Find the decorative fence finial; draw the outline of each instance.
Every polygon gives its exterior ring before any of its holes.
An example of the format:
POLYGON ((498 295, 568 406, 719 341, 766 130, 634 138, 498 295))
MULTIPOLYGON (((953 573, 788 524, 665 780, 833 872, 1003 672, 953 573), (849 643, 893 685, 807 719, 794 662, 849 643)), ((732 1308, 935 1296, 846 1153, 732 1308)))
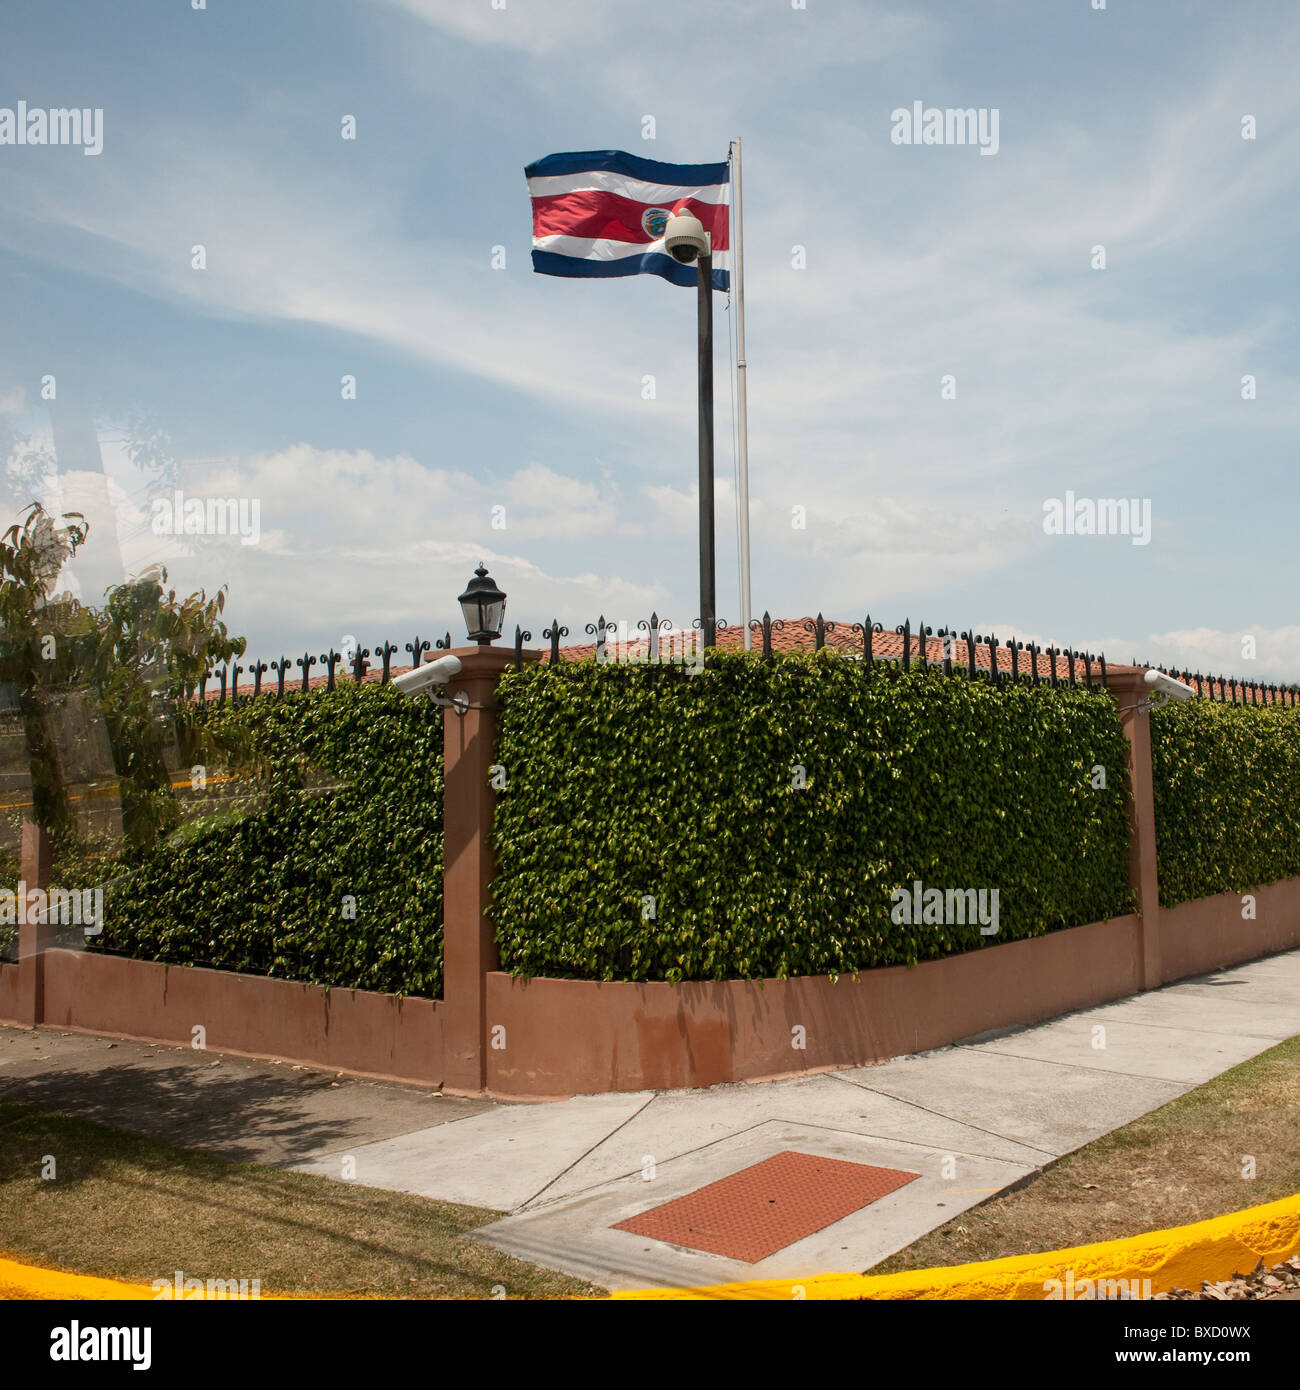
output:
POLYGON ((429 650, 431 645, 429 641, 420 639, 417 634, 413 642, 405 643, 405 650, 412 655, 412 668, 419 667, 422 663, 423 653, 429 650))
POLYGON ((523 630, 517 624, 514 647, 515 654, 514 658, 515 670, 520 671, 523 665, 522 658, 523 647, 525 642, 531 642, 532 638, 531 631, 523 630))
POLYGON ((560 637, 569 635, 569 627, 559 625, 558 618, 553 618, 551 626, 543 631, 543 639, 551 641, 550 659, 552 663, 560 661, 559 650, 560 637))
POLYGON ((335 689, 335 672, 338 662, 342 659, 342 655, 331 647, 328 652, 321 654, 319 659, 321 663, 327 665, 327 683, 326 688, 331 691, 335 689))
POLYGON ((390 680, 390 667, 391 657, 398 649, 396 645, 385 641, 382 646, 375 649, 375 654, 380 656, 382 662, 381 683, 386 685, 390 680))
POLYGON ((815 638, 815 650, 824 649, 826 633, 835 630, 836 624, 832 622, 827 623, 819 611, 815 620, 809 619, 803 620, 802 625, 803 629, 814 634, 815 638))
POLYGON ((902 635, 903 641, 903 653, 902 657, 903 671, 907 673, 910 669, 911 651, 910 635, 911 631, 910 619, 906 619, 902 625, 896 626, 895 632, 902 635))
MULTIPOLYGON (((586 633, 596 637, 596 643, 595 658, 598 663, 603 663, 606 659, 606 635, 609 630, 602 613, 595 625, 587 623, 584 629, 586 633)), ((519 660, 517 655, 517 665, 519 660)))

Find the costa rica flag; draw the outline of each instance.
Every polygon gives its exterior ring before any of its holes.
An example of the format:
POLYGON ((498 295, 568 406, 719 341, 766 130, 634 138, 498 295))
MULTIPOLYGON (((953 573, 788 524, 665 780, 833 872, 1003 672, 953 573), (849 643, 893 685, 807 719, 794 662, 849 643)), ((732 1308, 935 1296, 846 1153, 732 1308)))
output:
POLYGON ((688 288, 698 284, 697 265, 679 263, 663 249, 664 228, 670 216, 687 209, 698 218, 712 240, 712 288, 727 292, 730 281, 729 224, 730 178, 728 162, 680 165, 637 157, 618 150, 551 154, 525 167, 533 214, 533 269, 538 273, 577 278, 605 278, 651 273, 688 288))

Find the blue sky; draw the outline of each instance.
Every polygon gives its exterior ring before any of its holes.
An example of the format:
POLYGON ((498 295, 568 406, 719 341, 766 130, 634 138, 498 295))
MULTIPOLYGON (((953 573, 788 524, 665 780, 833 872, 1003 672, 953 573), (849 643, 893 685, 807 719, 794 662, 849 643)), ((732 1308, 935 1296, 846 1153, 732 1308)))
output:
MULTIPOLYGON (((1294 303, 1300 92, 1291 75, 1300 19, 1289 4, 1043 0, 893 6, 832 0, 665 0, 651 8, 572 0, 206 0, 139 0, 126 7, 76 0, 15 10, 0 55, 0 105, 102 107, 104 150, 0 146, 0 432, 6 517, 32 497, 92 514, 93 541, 69 580, 84 595, 160 561, 181 590, 229 584, 229 619, 261 656, 462 631, 453 600, 481 558, 511 596, 509 618, 531 626, 661 614, 682 623, 696 614, 694 295, 655 279, 577 282, 533 275, 524 164, 552 151, 613 148, 674 162, 717 161, 743 135, 754 596, 757 611, 944 623, 1264 678, 1300 679, 1294 444, 1300 417, 1294 303), (152 535, 148 506, 171 489, 260 501, 259 543, 152 535), (891 111, 915 102, 999 110, 999 151, 892 143, 891 111), (1150 544, 1122 536, 1045 535, 1044 502, 1067 494, 1150 501, 1150 544), (161 439, 161 473, 132 463, 126 443, 146 433, 161 439)), ((726 298, 717 296, 719 612, 738 618, 726 298)))

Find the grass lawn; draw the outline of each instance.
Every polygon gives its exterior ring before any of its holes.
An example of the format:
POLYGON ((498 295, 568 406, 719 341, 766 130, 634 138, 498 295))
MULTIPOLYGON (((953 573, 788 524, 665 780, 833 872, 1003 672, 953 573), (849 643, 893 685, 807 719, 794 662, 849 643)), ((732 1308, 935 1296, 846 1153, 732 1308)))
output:
POLYGON ((1087 1244, 1185 1224, 1276 1200, 1300 1192, 1300 1040, 1299 1036, 1269 1050, 1124 1127, 1068 1155, 1015 1191, 1005 1192, 964 1213, 871 1269, 878 1274, 971 1262, 1087 1244), (1254 1159, 1255 1177, 1242 1177, 1248 1155, 1254 1159))
POLYGON ((510 1297, 552 1298, 604 1292, 569 1277, 525 1263, 466 1238, 464 1234, 499 1217, 498 1213, 222 1159, 10 1101, 0 1100, 0 1252, 18 1260, 145 1283, 183 1271, 188 1278, 260 1278, 262 1293, 308 1291, 354 1293, 401 1298, 491 1298, 497 1285, 510 1297), (45 1154, 56 1158, 56 1178, 40 1177, 45 1154))

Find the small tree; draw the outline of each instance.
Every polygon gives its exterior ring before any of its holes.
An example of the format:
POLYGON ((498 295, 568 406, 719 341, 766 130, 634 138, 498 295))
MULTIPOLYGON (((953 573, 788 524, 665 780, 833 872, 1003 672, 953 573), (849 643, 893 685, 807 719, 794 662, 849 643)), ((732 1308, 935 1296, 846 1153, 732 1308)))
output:
POLYGON ((186 760, 194 756, 188 722, 179 712, 211 665, 244 654, 246 639, 231 637, 221 617, 227 595, 223 586, 210 600, 202 589, 183 600, 166 588, 167 570, 156 566, 134 579, 108 590, 104 608, 97 613, 98 638, 93 668, 109 730, 119 780, 124 840, 129 851, 144 851, 179 822, 164 753, 166 724, 174 719, 186 760))
POLYGON ((59 519, 70 524, 61 526, 36 502, 0 537, 0 677, 15 684, 31 771, 33 819, 59 839, 71 833, 72 819, 51 717, 50 689, 71 658, 69 641, 85 634, 93 620, 72 595, 50 595, 63 565, 85 541, 88 528, 80 513, 66 513, 59 519))
POLYGON ((165 756, 168 723, 175 722, 183 760, 194 761, 199 747, 184 709, 191 694, 210 667, 245 652, 245 640, 231 636, 223 620, 225 587, 210 599, 203 590, 182 599, 166 586, 167 571, 159 566, 107 591, 102 609, 84 607, 72 595, 51 595, 62 567, 86 541, 88 528, 81 514, 67 513, 60 524, 35 502, 0 540, 0 678, 15 685, 31 769, 33 818, 62 842, 75 830, 51 714, 54 689, 92 685, 108 729, 119 790, 124 840, 128 851, 142 852, 178 823, 178 814, 165 756))

